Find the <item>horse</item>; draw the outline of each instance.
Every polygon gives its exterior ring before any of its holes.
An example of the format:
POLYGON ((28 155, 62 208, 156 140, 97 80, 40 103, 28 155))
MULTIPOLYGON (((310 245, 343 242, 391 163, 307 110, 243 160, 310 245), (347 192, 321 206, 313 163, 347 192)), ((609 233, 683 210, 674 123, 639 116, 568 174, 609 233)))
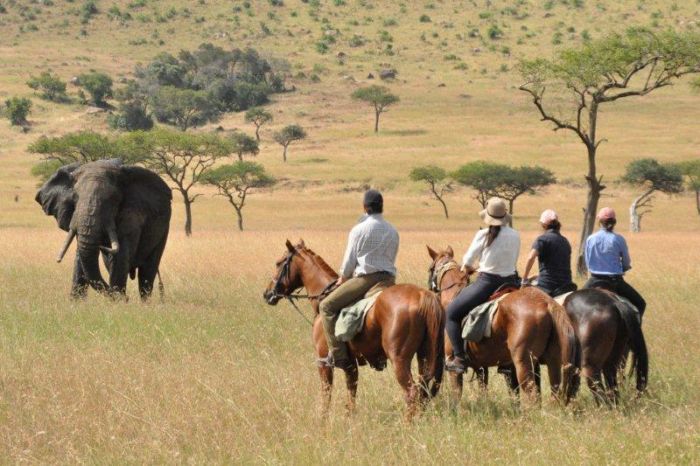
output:
MULTIPOLYGON (((392 363, 397 381, 403 390, 409 419, 416 413, 418 405, 424 405, 427 400, 437 395, 440 385, 444 368, 444 312, 436 296, 428 290, 409 284, 399 284, 387 288, 380 293, 367 315, 361 331, 347 344, 351 353, 352 366, 345 369, 346 383, 349 397, 346 407, 349 412, 354 411, 358 380, 358 365, 369 365, 378 370, 384 369, 388 359, 392 363), (415 382, 411 370, 411 362, 416 354, 418 361, 418 383, 415 382)), ((291 300, 300 296, 293 293, 300 288, 305 288, 315 313, 312 325, 312 337, 319 362, 328 355, 328 348, 319 312, 319 302, 330 292, 338 277, 336 273, 322 258, 306 247, 302 239, 296 246, 287 240, 285 254, 276 264, 276 273, 263 294, 268 305, 276 305, 283 297, 291 300)), ((333 382, 333 368, 319 363, 318 371, 321 379, 321 410, 323 414, 328 414, 333 382)))
MULTIPOLYGON (((577 330, 581 351, 581 374, 585 379, 597 403, 616 404, 619 396, 618 385, 618 371, 624 367, 628 348, 634 356, 632 366, 636 376, 636 388, 639 393, 645 390, 648 379, 648 353, 639 318, 629 305, 621 301, 612 293, 602 289, 592 288, 577 291, 567 296, 563 304, 577 330)), ((573 384, 574 395, 580 384, 580 379, 577 374, 573 384)))
MULTIPOLYGON (((564 308, 543 292, 533 287, 513 290, 499 302, 499 306, 492 323, 491 337, 478 342, 467 342, 466 347, 471 367, 479 373, 482 385, 486 384, 486 368, 494 366, 502 367, 512 365, 515 369, 515 388, 519 387, 529 403, 538 398, 535 368, 540 362, 547 365, 553 397, 567 404, 572 395, 572 384, 577 367, 577 344, 574 326, 564 308)), ((469 282, 468 275, 460 270, 451 247, 438 252, 427 246, 432 262, 429 271, 430 288, 438 294, 442 306, 446 307, 469 282)), ((462 393, 462 375, 449 374, 453 403, 458 401, 462 393)), ((449 338, 445 338, 445 353, 447 357, 453 357, 453 350, 449 338)))

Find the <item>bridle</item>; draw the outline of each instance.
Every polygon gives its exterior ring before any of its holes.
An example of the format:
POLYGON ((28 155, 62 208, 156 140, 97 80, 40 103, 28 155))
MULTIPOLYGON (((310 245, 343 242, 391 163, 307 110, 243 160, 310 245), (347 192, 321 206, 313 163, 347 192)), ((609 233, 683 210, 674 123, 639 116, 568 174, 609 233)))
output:
POLYGON ((277 277, 275 278, 274 285, 270 298, 275 299, 284 299, 288 300, 297 312, 313 327, 313 322, 306 317, 296 304, 295 300, 304 299, 311 301, 316 300, 321 301, 336 288, 336 282, 332 281, 317 295, 301 294, 296 292, 300 287, 295 288, 286 294, 279 291, 285 278, 290 283, 291 264, 294 257, 297 253, 297 249, 290 251, 284 259, 277 277))
POLYGON ((451 259, 439 265, 435 264, 430 268, 428 286, 430 290, 438 294, 458 286, 462 286, 463 287, 469 284, 470 280, 468 274, 466 278, 466 282, 458 281, 444 288, 440 288, 440 284, 445 274, 451 270, 459 270, 459 264, 453 259, 451 259))

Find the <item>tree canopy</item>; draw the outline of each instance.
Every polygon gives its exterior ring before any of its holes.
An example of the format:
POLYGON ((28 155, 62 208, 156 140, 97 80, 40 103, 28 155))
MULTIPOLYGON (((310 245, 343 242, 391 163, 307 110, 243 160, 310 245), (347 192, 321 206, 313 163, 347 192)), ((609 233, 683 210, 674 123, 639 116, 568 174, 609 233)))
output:
POLYGON ((273 120, 273 115, 269 112, 262 108, 258 107, 253 107, 246 112, 244 117, 246 122, 254 124, 256 128, 255 133, 257 141, 260 141, 260 137, 259 132, 260 128, 265 124, 273 120))
POLYGON ((91 72, 78 76, 78 82, 91 96, 93 103, 98 106, 106 106, 105 98, 112 97, 112 91, 113 82, 110 76, 104 73, 96 72, 91 72))
POLYGON ((146 155, 144 148, 133 145, 128 140, 115 136, 102 134, 87 130, 64 134, 58 137, 41 136, 27 148, 29 152, 43 155, 45 161, 57 161, 61 166, 75 162, 84 163, 103 159, 120 158, 126 163, 136 163, 143 160, 146 155))
POLYGON ((275 179, 268 175, 262 165, 253 162, 245 161, 239 161, 232 164, 220 166, 208 172, 203 178, 203 182, 216 187, 219 195, 226 197, 229 202, 234 208, 237 214, 239 230, 243 231, 243 218, 242 213, 247 197, 253 188, 262 188, 271 186, 276 183, 275 179))
POLYGON ((695 192, 697 213, 700 215, 700 159, 696 159, 683 162, 677 165, 686 179, 688 190, 695 192))
POLYGON ((199 126, 211 121, 215 121, 219 118, 220 112, 216 104, 205 91, 178 88, 171 86, 162 86, 152 98, 152 106, 155 117, 161 122, 177 126, 180 130, 185 131, 189 128, 199 126))
POLYGON ((307 134, 305 130, 299 125, 291 124, 274 133, 273 138, 277 143, 283 146, 283 161, 287 162, 287 151, 288 147, 292 142, 306 138, 307 134))
POLYGON ((239 161, 242 161, 245 154, 254 156, 259 153, 259 145, 256 139, 242 132, 236 131, 229 136, 228 138, 232 146, 232 151, 238 155, 239 161))

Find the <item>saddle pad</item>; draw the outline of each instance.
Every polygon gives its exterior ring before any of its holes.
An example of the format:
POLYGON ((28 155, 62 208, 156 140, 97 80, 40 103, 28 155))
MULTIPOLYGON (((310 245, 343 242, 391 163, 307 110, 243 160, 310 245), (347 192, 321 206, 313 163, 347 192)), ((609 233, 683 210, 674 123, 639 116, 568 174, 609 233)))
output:
POLYGON ((345 342, 352 340, 358 333, 362 331, 367 313, 378 297, 380 293, 376 293, 371 296, 363 299, 352 305, 342 309, 339 314, 335 327, 335 335, 338 340, 345 342))
POLYGON ((472 310, 462 322, 462 336, 465 341, 480 342, 483 338, 491 337, 491 325, 495 314, 498 309, 499 303, 509 294, 504 294, 498 298, 478 306, 472 310))
POLYGON ((573 291, 572 291, 554 297, 554 299, 558 304, 563 306, 564 302, 569 295, 573 293, 573 291))

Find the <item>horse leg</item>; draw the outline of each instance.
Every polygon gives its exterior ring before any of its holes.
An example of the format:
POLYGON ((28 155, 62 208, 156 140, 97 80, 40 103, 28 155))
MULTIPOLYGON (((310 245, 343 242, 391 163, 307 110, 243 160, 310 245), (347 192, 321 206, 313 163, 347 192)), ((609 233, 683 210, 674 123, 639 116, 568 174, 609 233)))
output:
POLYGON ((478 367, 475 371, 481 395, 482 394, 486 394, 488 387, 488 367, 478 367))
POLYGON ((391 358, 397 380, 404 391, 404 395, 407 406, 407 411, 406 416, 407 420, 411 420, 416 415, 418 396, 416 386, 413 379, 411 371, 411 358, 400 356, 391 358))
POLYGON ((537 400, 537 393, 534 369, 534 365, 538 364, 537 360, 528 355, 524 355, 513 359, 518 382, 521 390, 521 397, 525 402, 525 406, 533 406, 537 400))
POLYGON ((582 377, 584 377, 591 392, 597 404, 600 405, 601 402, 605 402, 605 397, 601 374, 601 369, 585 363, 582 367, 582 377))
POLYGON ((319 366, 318 369, 321 380, 321 402, 320 409, 322 417, 327 417, 329 412, 332 393, 333 377, 333 368, 325 366, 319 366))
POLYGON ((456 374, 453 372, 449 372, 448 375, 450 386, 450 401, 449 399, 451 409, 456 409, 462 396, 463 386, 463 374, 456 374))
POLYGON ((620 360, 614 360, 604 367, 603 371, 606 387, 606 400, 613 405, 617 405, 619 397, 618 382, 618 372, 620 365, 620 360))
POLYGON ((346 410, 347 414, 353 414, 355 410, 356 404, 356 397, 358 382, 358 376, 359 376, 357 363, 355 362, 350 368, 345 370, 346 383, 346 387, 348 391, 348 400, 346 403, 346 410))

